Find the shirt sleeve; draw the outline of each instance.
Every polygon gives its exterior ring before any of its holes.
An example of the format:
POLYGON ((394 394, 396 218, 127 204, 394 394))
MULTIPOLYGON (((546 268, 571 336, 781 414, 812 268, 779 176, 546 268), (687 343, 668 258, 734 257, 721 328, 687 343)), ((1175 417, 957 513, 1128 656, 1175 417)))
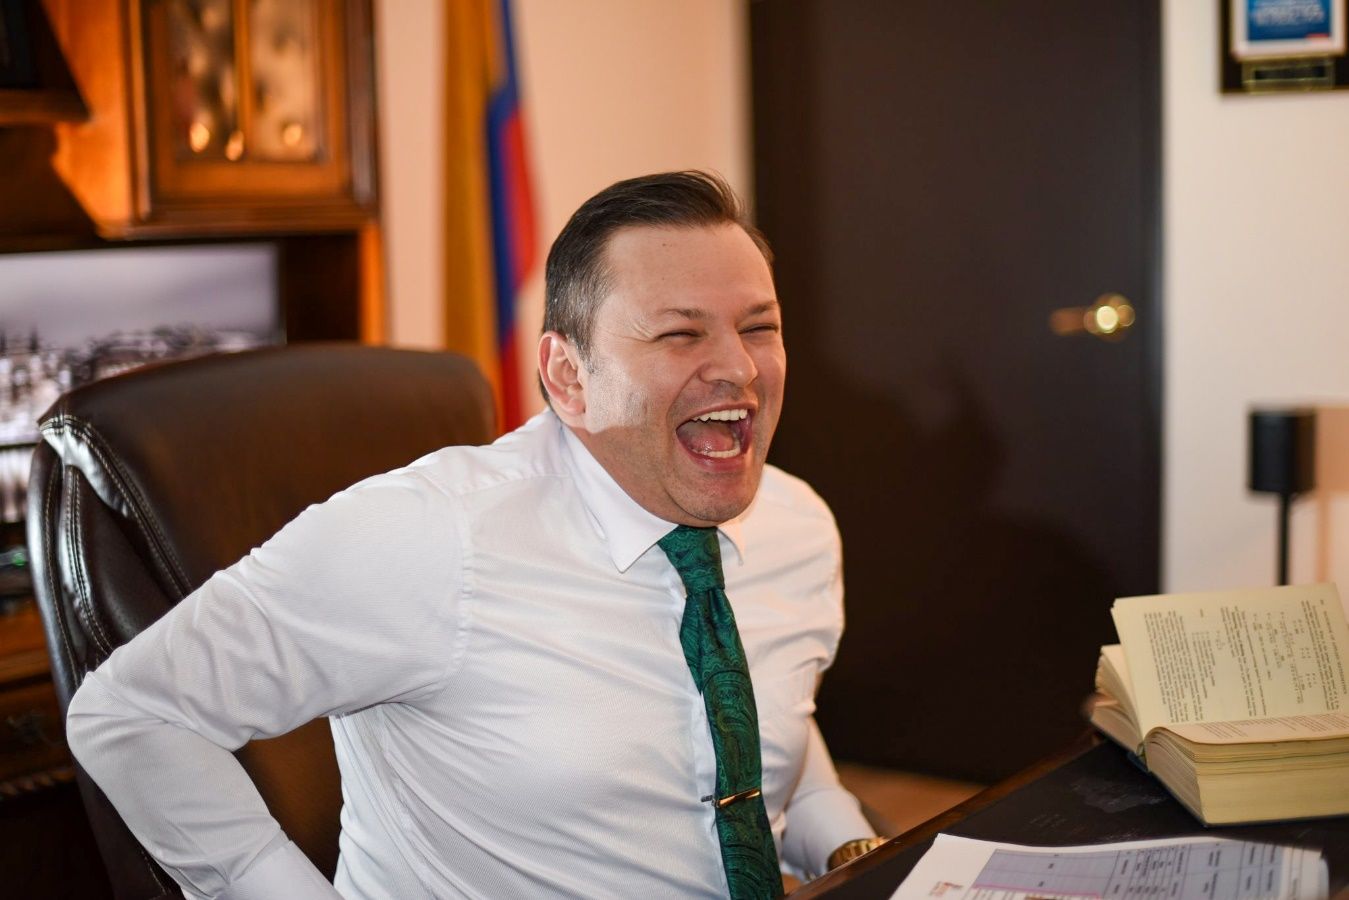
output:
MULTIPOLYGON (((825 873, 828 856, 846 841, 874 836, 875 831, 862 814, 858 800, 840 784, 831 756, 813 716, 808 721, 808 733, 800 777, 786 805, 782 849, 784 861, 793 874, 806 877, 825 873)), ((827 515, 827 526, 831 532, 830 575, 822 591, 822 601, 831 612, 835 622, 832 646, 824 668, 832 665, 843 630, 843 587, 841 539, 831 513, 827 515)))
POLYGON ((825 872, 828 856, 846 841, 874 836, 875 831, 862 814, 858 800, 841 785, 827 747, 812 716, 810 721, 802 774, 785 810, 786 822, 783 834, 783 860, 798 874, 821 874, 825 872))
POLYGON ((410 471, 374 478, 308 510, 237 564, 216 575, 88 676, 70 704, 66 734, 74 756, 117 808, 131 830, 191 898, 337 897, 335 890, 282 832, 232 751, 253 739, 277 736, 318 717, 343 714, 380 702, 418 699, 441 688, 452 666, 461 551, 451 500, 410 471))

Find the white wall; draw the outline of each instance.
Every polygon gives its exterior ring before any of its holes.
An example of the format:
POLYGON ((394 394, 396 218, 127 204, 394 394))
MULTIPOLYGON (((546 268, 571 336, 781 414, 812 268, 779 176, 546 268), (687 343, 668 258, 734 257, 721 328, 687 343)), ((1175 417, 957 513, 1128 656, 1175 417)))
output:
MULTIPOLYGON (((518 66, 543 253, 575 207, 594 192, 618 179, 651 171, 695 167, 719 170, 743 194, 750 187, 748 85, 747 7, 743 0, 516 0, 514 6, 518 66)), ((391 344, 432 347, 440 341, 442 276, 439 267, 440 214, 442 19, 438 0, 376 0, 383 212, 388 261, 391 344)), ((527 288, 520 333, 529 336, 521 360, 533 371, 533 348, 542 317, 542 260, 527 288)))
MULTIPOLYGON (((1246 412, 1252 403, 1296 401, 1349 402, 1349 123, 1349 91, 1252 97, 1220 95, 1217 87, 1218 47, 1217 4, 1195 0, 1167 0, 1163 3, 1165 408, 1164 589, 1202 589, 1271 583, 1274 575, 1275 501, 1246 492, 1246 412)), ((1349 526, 1339 527, 1327 540, 1317 502, 1306 501, 1295 510, 1292 557, 1294 581, 1336 575, 1349 586, 1349 526)))

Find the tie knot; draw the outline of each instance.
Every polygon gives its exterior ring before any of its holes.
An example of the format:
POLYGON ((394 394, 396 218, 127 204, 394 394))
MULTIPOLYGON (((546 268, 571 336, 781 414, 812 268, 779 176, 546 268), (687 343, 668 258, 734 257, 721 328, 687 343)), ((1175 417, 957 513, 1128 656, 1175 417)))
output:
POLYGON ((676 570, 688 593, 724 587, 719 546, 716 528, 680 525, 660 540, 658 544, 676 570))

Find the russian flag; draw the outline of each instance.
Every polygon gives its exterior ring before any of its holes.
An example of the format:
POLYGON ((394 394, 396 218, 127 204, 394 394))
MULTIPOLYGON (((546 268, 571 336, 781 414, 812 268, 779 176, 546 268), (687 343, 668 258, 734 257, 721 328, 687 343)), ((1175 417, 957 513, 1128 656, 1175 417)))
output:
POLYGON ((523 283, 537 261, 536 223, 527 167, 509 0, 457 0, 447 5, 446 204, 446 346, 475 358, 492 385, 497 399, 499 426, 505 432, 523 421, 525 381, 521 376, 520 336, 517 332, 517 305, 523 283))

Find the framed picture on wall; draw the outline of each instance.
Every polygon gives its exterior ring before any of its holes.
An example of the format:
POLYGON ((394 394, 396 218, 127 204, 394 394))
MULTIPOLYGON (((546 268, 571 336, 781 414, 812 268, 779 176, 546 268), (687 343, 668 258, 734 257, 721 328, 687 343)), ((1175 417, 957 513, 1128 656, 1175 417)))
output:
POLYGON ((278 284, 278 248, 269 242, 155 247, 123 247, 54 252, 0 254, 0 527, 23 517, 29 463, 38 434, 37 419, 67 390, 147 364, 285 343, 278 284))
POLYGON ((1230 52, 1235 59, 1241 61, 1343 55, 1345 51, 1345 0, 1231 0, 1230 52))

